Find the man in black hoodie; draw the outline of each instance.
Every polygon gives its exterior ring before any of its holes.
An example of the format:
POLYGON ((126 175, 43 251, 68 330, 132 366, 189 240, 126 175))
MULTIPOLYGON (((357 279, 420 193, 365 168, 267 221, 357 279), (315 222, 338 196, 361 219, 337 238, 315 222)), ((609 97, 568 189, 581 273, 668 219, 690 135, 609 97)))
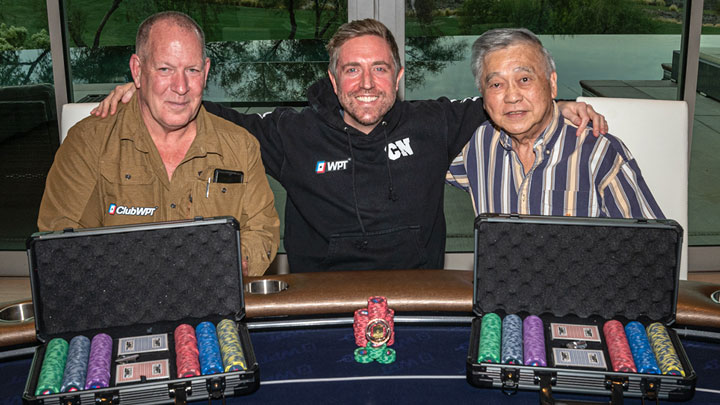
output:
MULTIPOLYGON (((308 89, 309 106, 299 111, 289 108, 280 108, 263 115, 245 115, 209 102, 203 103, 206 110, 244 127, 258 138, 266 171, 283 185, 287 192, 284 240, 291 272, 349 270, 443 268, 446 230, 443 208, 444 179, 449 165, 486 117, 481 98, 453 101, 446 99, 408 102, 395 99, 403 72, 396 42, 387 27, 374 19, 351 21, 340 27, 327 46, 330 57, 329 78, 320 80, 308 89)), ((604 119, 584 104, 561 103, 560 107, 566 117, 574 118, 584 127, 589 113, 597 128, 605 128, 604 119)), ((106 115, 127 92, 132 93, 131 84, 117 87, 95 114, 106 115)))

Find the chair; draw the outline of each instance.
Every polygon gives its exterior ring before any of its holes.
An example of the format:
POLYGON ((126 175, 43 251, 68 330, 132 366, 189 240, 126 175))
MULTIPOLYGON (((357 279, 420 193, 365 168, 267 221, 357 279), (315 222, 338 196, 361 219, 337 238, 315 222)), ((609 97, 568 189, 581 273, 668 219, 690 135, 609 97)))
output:
MULTIPOLYGON (((3 195, 0 199, 0 251, 25 251, 28 236, 37 231, 37 217, 47 175, 58 147, 58 125, 55 104, 55 93, 52 85, 43 84, 0 87, 0 157, 0 189, 3 195)), ((10 260, 4 252, 0 257, 0 274, 4 275, 27 275, 27 268, 21 269, 16 267, 10 270, 10 260), (21 274, 15 274, 16 268, 21 274)))
POLYGON ((689 170, 688 145, 688 109, 686 101, 677 101, 591 97, 578 97, 576 101, 581 101, 591 104, 595 110, 604 115, 608 121, 610 133, 620 138, 627 146, 639 165, 644 179, 667 218, 677 221, 684 229, 680 274, 680 279, 687 279, 688 261, 688 174, 689 170))
POLYGON ((62 110, 61 123, 60 142, 62 143, 67 135, 69 129, 81 120, 89 116, 92 109, 99 105, 98 101, 91 103, 72 103, 64 104, 62 110))

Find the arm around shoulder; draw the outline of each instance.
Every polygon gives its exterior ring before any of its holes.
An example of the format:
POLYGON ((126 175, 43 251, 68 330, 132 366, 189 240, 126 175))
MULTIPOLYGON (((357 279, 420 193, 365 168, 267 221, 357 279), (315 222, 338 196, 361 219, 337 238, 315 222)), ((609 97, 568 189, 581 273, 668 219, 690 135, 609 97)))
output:
POLYGON ((241 232, 241 243, 243 259, 248 261, 248 275, 253 276, 262 275, 275 258, 279 244, 279 232, 280 222, 274 204, 274 195, 268 183, 263 164, 260 155, 260 149, 257 141, 249 136, 248 145, 248 168, 245 174, 246 189, 242 212, 237 218, 240 220, 241 232))

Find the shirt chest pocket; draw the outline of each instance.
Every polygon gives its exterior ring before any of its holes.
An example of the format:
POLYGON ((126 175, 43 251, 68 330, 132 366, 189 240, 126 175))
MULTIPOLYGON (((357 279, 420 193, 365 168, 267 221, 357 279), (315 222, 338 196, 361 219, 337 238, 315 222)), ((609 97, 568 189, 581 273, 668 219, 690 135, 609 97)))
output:
POLYGON ((242 223, 247 219, 242 217, 244 209, 244 198, 246 191, 247 183, 208 183, 206 179, 205 181, 195 181, 193 184, 191 198, 191 214, 193 217, 198 216, 208 217, 221 216, 232 216, 242 223))
POLYGON ((147 167, 143 166, 122 166, 117 164, 103 162, 101 168, 102 181, 101 188, 102 186, 101 194, 107 203, 130 206, 156 206, 160 197, 156 185, 157 179, 147 167))

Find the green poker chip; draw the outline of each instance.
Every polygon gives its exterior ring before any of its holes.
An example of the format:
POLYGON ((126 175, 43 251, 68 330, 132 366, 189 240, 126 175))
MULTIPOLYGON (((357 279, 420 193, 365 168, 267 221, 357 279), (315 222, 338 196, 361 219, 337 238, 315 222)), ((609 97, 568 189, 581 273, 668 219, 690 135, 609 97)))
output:
POLYGON ((488 363, 500 363, 501 357, 501 341, 502 323, 500 317, 494 313, 488 313, 482 317, 481 331, 478 354, 478 361, 488 363))
POLYGON ((368 342, 366 346, 356 348, 354 352, 354 357, 356 362, 364 364, 370 363, 376 361, 381 364, 388 364, 394 362, 396 358, 396 353, 394 349, 388 348, 386 344, 383 344, 377 347, 373 347, 371 342, 368 342))

